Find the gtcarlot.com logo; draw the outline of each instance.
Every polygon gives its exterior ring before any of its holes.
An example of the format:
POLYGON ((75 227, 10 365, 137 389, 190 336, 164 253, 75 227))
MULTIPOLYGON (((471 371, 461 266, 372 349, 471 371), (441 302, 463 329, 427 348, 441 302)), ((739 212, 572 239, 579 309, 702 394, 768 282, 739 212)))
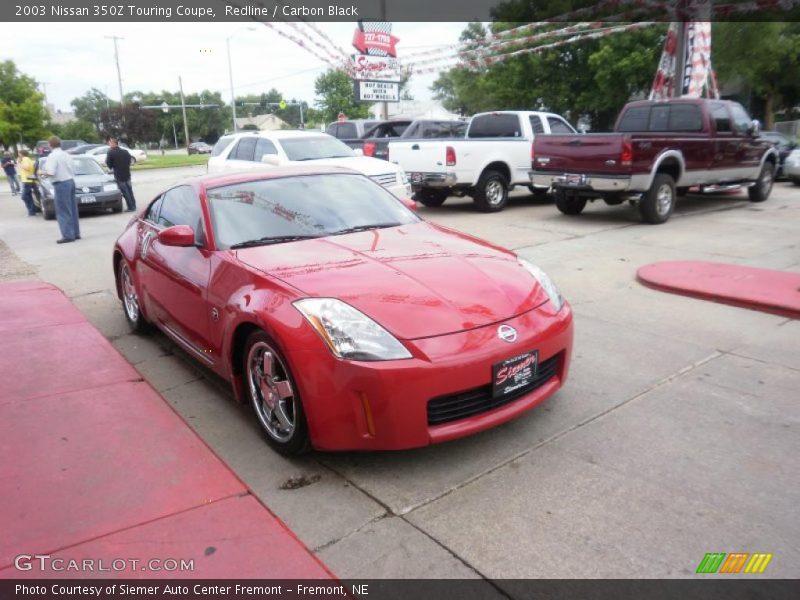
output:
POLYGON ((774 554, 769 553, 732 553, 728 554, 724 553, 707 553, 697 567, 696 573, 701 574, 737 574, 741 573, 756 574, 764 573, 774 554))
POLYGON ((179 571, 194 571, 194 559, 154 558, 145 560, 133 558, 94 559, 90 558, 76 559, 54 558, 49 555, 22 555, 15 556, 15 568, 20 571, 29 571, 33 570, 44 571, 97 572, 142 571, 151 571, 155 572, 164 571, 170 572, 179 571))

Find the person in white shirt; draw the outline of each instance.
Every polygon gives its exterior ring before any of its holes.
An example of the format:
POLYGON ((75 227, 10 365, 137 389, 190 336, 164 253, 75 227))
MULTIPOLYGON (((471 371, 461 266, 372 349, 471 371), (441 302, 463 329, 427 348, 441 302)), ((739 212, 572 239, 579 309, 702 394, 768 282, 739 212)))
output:
POLYGON ((44 171, 39 174, 46 176, 52 181, 55 195, 54 201, 56 217, 62 237, 56 242, 59 244, 72 242, 81 238, 80 233, 78 209, 75 187, 74 174, 71 157, 61 149, 61 141, 59 137, 53 135, 48 141, 51 151, 44 166, 44 171))

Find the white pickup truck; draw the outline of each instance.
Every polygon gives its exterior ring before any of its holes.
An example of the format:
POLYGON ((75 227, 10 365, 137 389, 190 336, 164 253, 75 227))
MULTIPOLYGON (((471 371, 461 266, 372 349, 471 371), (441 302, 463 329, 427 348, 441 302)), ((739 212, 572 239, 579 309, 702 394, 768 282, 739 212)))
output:
POLYGON ((535 194, 545 194, 549 188, 531 187, 529 176, 533 140, 536 135, 555 133, 575 134, 575 130, 564 118, 554 113, 527 111, 495 111, 475 115, 470 122, 464 138, 394 141, 389 143, 389 161, 401 166, 407 174, 415 194, 414 198, 426 206, 441 206, 449 195, 472 196, 478 209, 484 212, 498 212, 507 204, 509 190, 516 185, 525 185, 535 194))

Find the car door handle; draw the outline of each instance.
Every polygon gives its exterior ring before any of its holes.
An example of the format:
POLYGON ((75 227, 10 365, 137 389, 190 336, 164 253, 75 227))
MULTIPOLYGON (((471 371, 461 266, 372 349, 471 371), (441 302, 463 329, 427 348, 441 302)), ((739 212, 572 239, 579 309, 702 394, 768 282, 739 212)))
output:
POLYGON ((411 148, 413 150, 418 150, 420 149, 419 144, 413 144, 411 148))
POLYGON ((582 145, 582 140, 578 139, 575 139, 568 142, 568 145, 573 146, 577 146, 582 145))

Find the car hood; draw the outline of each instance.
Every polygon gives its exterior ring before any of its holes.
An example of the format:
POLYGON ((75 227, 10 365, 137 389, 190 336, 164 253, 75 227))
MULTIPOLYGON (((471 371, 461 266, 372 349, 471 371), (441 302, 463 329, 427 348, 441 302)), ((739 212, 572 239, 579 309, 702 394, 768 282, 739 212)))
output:
POLYGON ((283 281, 308 296, 338 298, 355 307, 379 323, 400 339, 417 339, 468 330, 504 320, 528 311, 547 301, 548 297, 533 276, 519 264, 513 253, 468 236, 425 222, 395 227, 281 244, 236 250, 237 258, 243 263, 283 281))
POLYGON ((322 165, 348 168, 369 176, 373 176, 390 173, 395 173, 399 170, 397 166, 382 160, 370 157, 355 156, 353 157, 347 157, 320 159, 296 162, 292 164, 322 165))
MULTIPOLYGON (((90 175, 76 175, 74 178, 76 188, 76 192, 80 193, 82 192, 81 187, 87 187, 98 186, 114 182, 114 178, 112 176, 105 174, 94 174, 90 175)), ((52 181, 48 178, 42 178, 41 181, 45 186, 52 187, 52 181)))

